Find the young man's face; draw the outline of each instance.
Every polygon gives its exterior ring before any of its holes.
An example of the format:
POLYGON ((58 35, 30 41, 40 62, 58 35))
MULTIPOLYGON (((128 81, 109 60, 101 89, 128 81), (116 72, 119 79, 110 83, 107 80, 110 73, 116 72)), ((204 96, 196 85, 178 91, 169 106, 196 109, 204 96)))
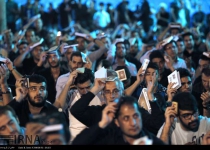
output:
POLYGON ((34 59, 39 60, 40 58, 41 53, 44 51, 44 47, 40 45, 36 47, 32 50, 32 55, 34 59))
POLYGON ((81 96, 82 95, 83 95, 89 92, 89 91, 93 85, 90 80, 89 80, 85 82, 80 84, 79 82, 76 86, 81 96))
POLYGON ((26 44, 22 44, 18 46, 19 53, 21 54, 26 51, 26 49, 28 45, 26 44))
POLYGON ((177 41, 176 44, 177 42, 178 54, 182 54, 184 52, 185 46, 183 41, 177 41))
POLYGON ((119 58, 124 58, 126 54, 126 51, 125 44, 121 43, 118 43, 116 46, 116 57, 119 58))
POLYGON ((201 71, 205 68, 206 68, 210 66, 210 62, 207 60, 199 59, 199 66, 198 66, 200 71, 201 71))
POLYGON ((77 56, 73 56, 72 58, 73 59, 69 61, 71 69, 73 70, 71 71, 77 70, 75 69, 79 68, 83 67, 83 64, 82 57, 77 56))
POLYGON ((28 100, 31 105, 35 107, 43 107, 47 99, 47 94, 48 94, 46 86, 46 83, 44 82, 39 83, 31 82, 29 84, 28 98, 29 98, 28 100))
POLYGON ((210 76, 206 76, 203 72, 201 75, 202 83, 203 86, 206 91, 209 91, 210 89, 210 76))
POLYGON ((0 134, 1 136, 6 135, 11 135, 16 136, 16 139, 21 133, 18 119, 13 115, 11 111, 6 111, 4 114, 0 115, 0 134))
POLYGON ((180 92, 192 92, 192 81, 190 77, 186 76, 187 77, 183 77, 179 80, 181 80, 181 87, 177 90, 180 92))
POLYGON ((55 52, 55 53, 48 54, 47 56, 49 65, 50 65, 50 67, 54 68, 59 66, 60 62, 60 57, 58 53, 59 52, 55 52))
POLYGON ((155 80, 154 83, 156 84, 158 81, 159 75, 158 71, 152 68, 147 68, 146 72, 145 73, 145 80, 146 84, 147 84, 151 82, 152 82, 153 77, 155 76, 155 80))
POLYGON ((121 106, 118 118, 115 121, 116 125, 120 128, 123 133, 125 137, 132 138, 136 138, 138 136, 142 129, 142 120, 140 112, 137 105, 136 104, 128 105, 125 104, 121 106))
POLYGON ((199 124, 199 121, 198 117, 199 115, 198 110, 195 112, 187 110, 180 110, 179 108, 179 118, 181 125, 185 130, 192 131, 196 132, 198 130, 200 122, 199 124))
POLYGON ((167 45, 165 49, 165 51, 174 61, 176 59, 178 54, 178 50, 176 45, 175 42, 174 42, 167 44, 167 45))
POLYGON ((26 39, 29 44, 34 42, 36 39, 35 32, 33 31, 28 31, 30 32, 26 32, 26 39))
POLYGON ((78 45, 78 47, 77 47, 79 51, 83 52, 86 48, 87 44, 84 38, 80 37, 77 37, 76 41, 78 45))
POLYGON ((194 41, 192 36, 191 35, 189 36, 185 36, 184 38, 184 42, 186 49, 193 49, 194 45, 194 41))
POLYGON ((157 64, 159 68, 159 74, 162 74, 164 71, 164 60, 160 58, 154 58, 151 60, 152 62, 157 64))

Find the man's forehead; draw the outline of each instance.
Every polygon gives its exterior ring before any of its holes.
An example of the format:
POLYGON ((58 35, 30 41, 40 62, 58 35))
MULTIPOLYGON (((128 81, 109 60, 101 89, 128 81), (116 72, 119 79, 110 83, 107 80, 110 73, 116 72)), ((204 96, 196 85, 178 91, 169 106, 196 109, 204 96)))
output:
POLYGON ((82 57, 78 56, 73 56, 72 59, 72 61, 82 62, 82 57))
POLYGON ((29 85, 32 86, 45 86, 47 84, 44 82, 37 83, 35 82, 29 82, 29 85))
POLYGON ((105 88, 106 89, 114 89, 118 88, 117 83, 116 81, 108 81, 107 83, 106 81, 105 88))
POLYGON ((191 81, 191 78, 188 76, 184 77, 182 77, 181 80, 182 83, 185 83, 191 81))

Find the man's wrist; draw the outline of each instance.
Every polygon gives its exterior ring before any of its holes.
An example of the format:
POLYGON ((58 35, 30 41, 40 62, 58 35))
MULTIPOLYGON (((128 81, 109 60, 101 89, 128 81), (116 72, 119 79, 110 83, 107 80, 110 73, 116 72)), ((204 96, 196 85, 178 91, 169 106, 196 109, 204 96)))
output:
POLYGON ((100 92, 99 91, 97 87, 93 87, 90 91, 91 92, 95 95, 96 95, 100 92))

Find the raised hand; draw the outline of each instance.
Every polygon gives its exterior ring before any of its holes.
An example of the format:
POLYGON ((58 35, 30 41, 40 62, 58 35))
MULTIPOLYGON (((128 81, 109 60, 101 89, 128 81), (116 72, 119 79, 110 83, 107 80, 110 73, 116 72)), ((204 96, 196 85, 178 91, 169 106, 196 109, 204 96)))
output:
POLYGON ((143 81, 144 77, 145 70, 142 69, 142 65, 140 69, 139 68, 136 78, 137 76, 137 80, 136 80, 139 84, 143 81))
POLYGON ((7 83, 7 79, 9 78, 8 74, 9 75, 8 73, 9 71, 6 65, 7 64, 1 64, 0 67, 0 85, 3 84, 7 83))
POLYGON ((168 101, 172 101, 172 99, 174 95, 177 91, 175 88, 172 88, 174 84, 175 84, 177 83, 172 83, 172 82, 168 84, 167 89, 168 101))
POLYGON ((210 92, 208 91, 206 92, 204 92, 202 93, 200 98, 203 100, 202 104, 205 108, 207 105, 210 101, 210 92))
POLYGON ((92 69, 92 63, 90 59, 89 59, 87 55, 86 60, 87 63, 85 63, 84 67, 90 69, 92 69))
POLYGON ((42 52, 40 55, 40 58, 38 64, 37 62, 37 66, 42 66, 46 60, 47 54, 46 52, 42 52))
POLYGON ((111 123, 115 116, 115 113, 117 109, 116 105, 117 106, 118 105, 114 102, 110 103, 103 109, 102 114, 102 118, 100 122, 99 121, 99 126, 100 128, 104 128, 111 123))

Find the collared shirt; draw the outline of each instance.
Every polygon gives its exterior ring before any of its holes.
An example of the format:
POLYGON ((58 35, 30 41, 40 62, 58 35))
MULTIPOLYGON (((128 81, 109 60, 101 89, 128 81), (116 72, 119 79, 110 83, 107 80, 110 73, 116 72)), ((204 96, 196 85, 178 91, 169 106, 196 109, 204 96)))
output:
MULTIPOLYGON (((186 68, 187 70, 187 67, 185 61, 181 58, 178 57, 176 62, 173 63, 173 65, 174 69, 181 68, 186 68)), ((164 66, 168 69, 167 65, 164 66)))
MULTIPOLYGON (((84 129, 88 127, 82 123, 78 120, 71 114, 70 109, 75 102, 78 101, 81 97, 78 91, 79 90, 70 90, 68 93, 66 100, 66 102, 64 108, 64 112, 67 113, 68 113, 69 121, 69 126, 71 134, 71 141, 73 141, 76 136, 84 129)), ((101 101, 97 95, 96 95, 89 104, 89 106, 93 106, 94 104, 94 106, 99 105, 101 106, 101 101)))
MULTIPOLYGON (((29 107, 28 100, 25 99, 20 102, 15 101, 17 100, 12 100, 8 105, 12 107, 15 110, 16 114, 17 115, 20 122, 20 126, 23 127, 25 127, 28 122, 30 121, 30 117, 28 117, 32 114, 31 113, 29 109, 29 107)), ((52 112, 50 111, 55 112, 59 110, 49 102, 47 101, 46 101, 43 107, 40 112, 40 114, 43 113, 52 112)))
MULTIPOLYGON (((137 75, 137 71, 136 66, 132 63, 131 63, 126 60, 125 61, 125 65, 129 70, 131 74, 131 76, 136 76, 137 75)), ((119 66, 117 62, 115 61, 117 60, 115 60, 112 66, 114 71, 117 67, 118 66, 119 66)))
POLYGON ((59 77, 57 80, 56 85, 56 100, 62 91, 66 83, 67 82, 70 75, 70 72, 67 73, 60 76, 59 77))

